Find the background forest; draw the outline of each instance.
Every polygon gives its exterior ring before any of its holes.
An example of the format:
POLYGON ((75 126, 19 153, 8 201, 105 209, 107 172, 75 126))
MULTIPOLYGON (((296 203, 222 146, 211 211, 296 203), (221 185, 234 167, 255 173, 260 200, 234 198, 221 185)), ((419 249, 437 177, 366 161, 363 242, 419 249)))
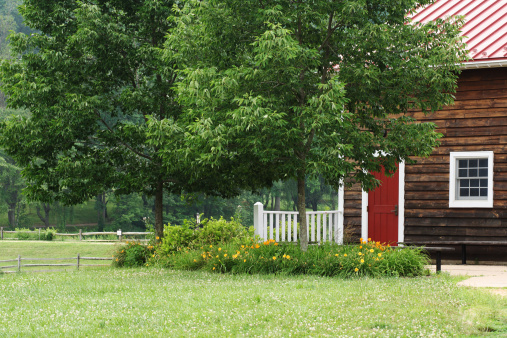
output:
MULTIPOLYGON (((0 149, 0 226, 14 228, 55 227, 62 231, 69 228, 81 227, 94 228, 98 230, 144 230, 146 223, 153 221, 154 199, 142 194, 118 195, 111 191, 105 191, 86 203, 70 206, 65 206, 57 202, 51 204, 26 200, 22 189, 31 183, 24 180, 21 173, 23 169, 18 167, 13 159, 8 156, 0 149)), ((179 224, 185 219, 192 218, 199 214, 206 218, 213 217, 240 217, 245 226, 253 225, 253 203, 261 201, 268 210, 296 210, 297 202, 297 187, 294 179, 284 182, 278 181, 269 189, 263 189, 254 193, 245 191, 235 198, 227 199, 199 194, 176 195, 167 193, 164 197, 164 223, 179 224)), ((0 59, 11 58, 8 37, 11 32, 30 34, 32 30, 23 24, 23 19, 17 10, 22 0, 0 0, 0 59)), ((337 203, 336 193, 320 179, 307 179, 306 190, 306 207, 316 210, 333 210, 337 203)), ((28 116, 31 112, 7 108, 7 98, 0 90, 0 121, 11 115, 21 115, 28 116)))

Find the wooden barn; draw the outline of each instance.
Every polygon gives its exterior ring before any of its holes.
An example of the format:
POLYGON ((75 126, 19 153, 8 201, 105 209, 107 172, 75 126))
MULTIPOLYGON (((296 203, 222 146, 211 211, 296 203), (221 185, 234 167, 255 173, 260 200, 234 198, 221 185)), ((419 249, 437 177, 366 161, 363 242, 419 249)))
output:
POLYGON ((428 158, 417 158, 417 164, 411 165, 400 163, 398 171, 391 179, 378 174, 383 183, 376 191, 364 192, 358 185, 340 192, 339 196, 343 206, 343 224, 346 230, 351 229, 362 237, 389 243, 405 242, 437 245, 436 243, 457 247, 453 258, 460 258, 460 250, 466 249, 468 260, 507 261, 507 0, 440 0, 416 13, 412 20, 423 22, 453 15, 464 15, 466 19, 462 32, 470 52, 471 61, 463 63, 454 105, 450 106, 430 115, 413 111, 413 116, 422 121, 433 121, 442 135, 441 144, 428 158), (465 247, 457 243, 470 244, 465 247))

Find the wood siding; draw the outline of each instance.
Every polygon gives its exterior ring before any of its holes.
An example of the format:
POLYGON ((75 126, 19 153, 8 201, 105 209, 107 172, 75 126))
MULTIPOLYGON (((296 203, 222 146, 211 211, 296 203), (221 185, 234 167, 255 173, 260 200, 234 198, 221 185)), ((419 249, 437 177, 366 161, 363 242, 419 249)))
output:
MULTIPOLYGON (((419 111, 411 114, 420 121, 436 123, 439 133, 444 134, 440 145, 429 158, 416 158, 417 164, 406 166, 405 183, 405 241, 419 242, 445 240, 507 240, 507 68, 464 70, 460 76, 455 104, 427 116, 419 111), (449 208, 449 153, 462 151, 494 151, 494 157, 494 203, 493 208, 449 208)), ((361 189, 356 186, 351 190, 345 192, 345 200, 344 225, 361 226, 361 189)), ((488 248, 471 246, 468 250, 470 259, 507 260, 507 246, 488 248)))

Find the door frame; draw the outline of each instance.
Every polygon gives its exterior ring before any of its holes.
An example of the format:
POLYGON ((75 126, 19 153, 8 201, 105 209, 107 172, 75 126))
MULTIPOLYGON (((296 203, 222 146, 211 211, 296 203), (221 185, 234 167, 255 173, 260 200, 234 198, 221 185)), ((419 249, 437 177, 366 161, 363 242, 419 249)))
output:
MULTIPOLYGON (((398 171, 399 171, 398 212, 398 242, 404 242, 404 227, 405 195, 405 161, 399 163, 398 171)), ((365 241, 369 238, 368 235, 368 192, 363 190, 362 193, 362 199, 361 222, 361 236, 365 241)))

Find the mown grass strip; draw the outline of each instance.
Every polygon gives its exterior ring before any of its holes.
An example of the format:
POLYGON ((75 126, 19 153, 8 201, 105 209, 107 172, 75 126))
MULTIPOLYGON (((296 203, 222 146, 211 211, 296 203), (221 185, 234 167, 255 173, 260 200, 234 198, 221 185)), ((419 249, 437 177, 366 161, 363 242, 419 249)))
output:
POLYGON ((456 279, 444 275, 415 278, 348 279, 308 276, 230 275, 157 269, 103 269, 68 273, 2 275, 0 281, 0 336, 160 336, 182 337, 241 336, 247 335, 267 337, 308 336, 372 336, 440 337, 478 335, 488 331, 501 335, 507 333, 507 302, 505 298, 491 296, 487 291, 456 287, 456 279))

